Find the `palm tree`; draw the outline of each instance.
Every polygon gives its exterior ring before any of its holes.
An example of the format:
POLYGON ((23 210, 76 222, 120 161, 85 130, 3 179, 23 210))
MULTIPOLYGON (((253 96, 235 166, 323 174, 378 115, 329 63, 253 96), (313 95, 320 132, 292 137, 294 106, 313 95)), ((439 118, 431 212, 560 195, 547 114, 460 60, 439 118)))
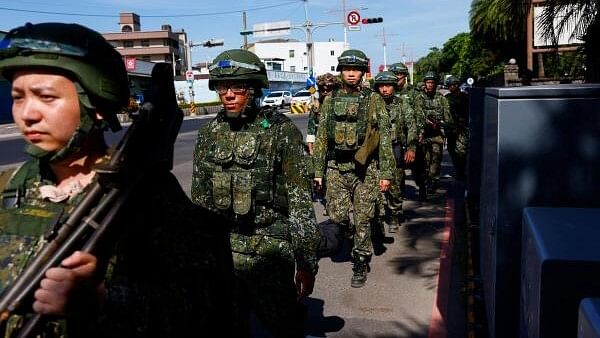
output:
POLYGON ((518 63, 522 67, 526 66, 527 52, 525 43, 527 27, 527 15, 530 8, 531 0, 473 0, 471 5, 470 14, 470 25, 472 38, 490 50, 495 52, 498 62, 504 64, 511 58, 516 58, 518 63))
POLYGON ((587 82, 600 82, 600 48, 597 43, 600 36, 600 18, 597 16, 600 5, 600 0, 546 0, 544 4, 546 8, 540 18, 540 25, 543 36, 552 41, 557 41, 557 37, 569 32, 571 32, 570 38, 576 38, 584 41, 583 48, 585 59, 586 70, 585 75, 587 82))

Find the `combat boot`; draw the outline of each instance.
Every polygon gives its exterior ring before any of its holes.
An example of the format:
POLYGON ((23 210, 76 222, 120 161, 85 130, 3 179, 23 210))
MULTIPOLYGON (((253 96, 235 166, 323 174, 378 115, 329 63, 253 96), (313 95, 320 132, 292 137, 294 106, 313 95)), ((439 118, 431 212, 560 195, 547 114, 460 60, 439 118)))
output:
POLYGON ((369 271, 368 258, 366 257, 359 256, 353 259, 353 275, 351 279, 351 287, 355 288, 359 288, 364 286, 366 282, 367 278, 367 274, 369 271))
POLYGON ((390 233, 394 233, 398 231, 400 224, 398 217, 399 216, 391 215, 387 221, 388 228, 388 232, 390 233))

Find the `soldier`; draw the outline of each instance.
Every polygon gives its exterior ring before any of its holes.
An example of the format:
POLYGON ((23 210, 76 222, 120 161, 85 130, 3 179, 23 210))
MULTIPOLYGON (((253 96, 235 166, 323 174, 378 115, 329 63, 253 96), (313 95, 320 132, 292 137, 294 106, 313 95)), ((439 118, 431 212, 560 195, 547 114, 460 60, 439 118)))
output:
MULTIPOLYGON (((148 170, 137 191, 133 191, 120 213, 116 215, 118 234, 101 244, 96 255, 78 251, 63 260, 60 266, 48 269, 35 295, 32 308, 26 304, 0 324, 3 336, 10 337, 21 329, 22 319, 36 313, 48 316, 42 323, 40 337, 63 337, 67 334, 84 337, 113 337, 188 336, 189 332, 199 328, 213 335, 222 334, 224 329, 215 323, 233 314, 229 293, 232 282, 232 265, 226 233, 219 229, 219 220, 190 202, 171 173, 166 170, 148 170)), ((10 31, 0 43, 0 73, 11 82, 12 112, 16 124, 27 142, 26 151, 30 158, 23 164, 0 174, 0 292, 12 283, 24 267, 46 243, 52 229, 63 224, 98 179, 94 167, 107 161, 108 155, 103 133, 107 129, 121 129, 116 114, 128 105, 129 84, 122 57, 100 34, 80 25, 55 23, 28 24, 10 31)))
POLYGON ((405 178, 404 171, 405 167, 413 163, 418 139, 417 134, 418 131, 413 111, 406 98, 402 98, 395 95, 396 88, 398 88, 398 77, 393 73, 389 71, 385 71, 376 75, 374 81, 374 88, 382 97, 385 102, 387 111, 389 114, 392 128, 391 135, 393 151, 396 165, 393 178, 388 191, 384 194, 385 198, 386 220, 389 232, 396 232, 401 224, 404 220, 402 206, 403 197, 404 197, 403 182, 405 178))
POLYGON ((195 153, 191 196, 194 202, 222 214, 229 220, 235 273, 240 282, 240 301, 250 308, 274 337, 303 337, 304 318, 299 300, 311 294, 318 267, 316 253, 319 236, 311 199, 311 184, 306 164, 306 156, 301 133, 287 117, 270 108, 259 109, 259 101, 263 88, 269 88, 265 66, 255 54, 245 50, 236 49, 226 51, 217 56, 209 70, 209 88, 217 92, 224 107, 213 120, 199 131, 195 153))
POLYGON ((392 72, 398 77, 397 88, 395 95, 400 96, 408 95, 410 101, 408 102, 411 106, 414 102, 414 98, 417 93, 416 92, 414 87, 408 83, 409 71, 407 67, 404 63, 399 62, 391 65, 388 71, 392 72))
POLYGON ((427 189, 429 194, 433 194, 439 186, 439 182, 440 170, 443 152, 444 139, 443 128, 444 125, 452 125, 453 121, 451 117, 447 100, 441 94, 436 91, 437 85, 437 74, 433 72, 427 72, 424 77, 425 90, 417 95, 415 102, 416 111, 422 112, 425 123, 420 142, 424 150, 427 175, 427 189))
MULTIPOLYGON (((317 77, 318 94, 318 98, 314 99, 310 109, 308 121, 306 141, 307 143, 309 155, 313 156, 313 148, 316 132, 318 128, 318 121, 320 113, 320 109, 326 96, 330 96, 332 92, 340 86, 339 78, 330 73, 325 73, 317 77)), ((317 193, 324 208, 324 216, 327 216, 326 207, 326 201, 323 197, 325 193, 324 185, 317 193)), ((314 177, 314 169, 312 163, 312 157, 310 160, 311 168, 311 172, 314 177)))
POLYGON ((371 222, 375 217, 375 206, 380 193, 387 190, 393 175, 394 162, 390 137, 391 127, 382 97, 370 89, 361 87, 361 80, 368 68, 368 59, 361 50, 346 50, 338 59, 337 71, 341 71, 342 87, 326 98, 323 104, 314 149, 315 171, 315 184, 320 185, 326 169, 328 213, 333 222, 339 224, 350 237, 354 234, 354 245, 352 250, 353 274, 351 281, 351 287, 362 287, 366 283, 369 262, 373 251, 373 245, 371 239, 371 222), (354 218, 354 229, 350 223, 350 211, 354 218))
POLYGON ((460 90, 459 86, 460 82, 458 78, 451 76, 446 79, 446 84, 449 90, 445 97, 449 104, 450 112, 454 121, 454 128, 446 128, 447 145, 449 153, 453 163, 455 171, 455 178, 459 180, 464 180, 466 175, 465 166, 468 147, 469 131, 468 127, 469 123, 469 99, 468 95, 460 90))

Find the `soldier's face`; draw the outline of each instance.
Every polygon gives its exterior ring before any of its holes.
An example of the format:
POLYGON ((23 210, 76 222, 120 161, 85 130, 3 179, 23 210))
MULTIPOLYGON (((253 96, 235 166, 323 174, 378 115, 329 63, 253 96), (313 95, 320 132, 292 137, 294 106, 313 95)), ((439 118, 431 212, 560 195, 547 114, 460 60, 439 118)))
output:
POLYGON ((401 88, 403 87, 406 82, 406 75, 400 74, 397 75, 399 79, 398 82, 398 87, 401 88))
POLYGON ((436 87, 436 82, 433 80, 428 80, 426 81, 425 82, 425 90, 430 93, 434 91, 435 91, 436 87))
POLYGON ((352 86, 356 86, 360 84, 361 80, 362 80, 363 72, 360 68, 352 66, 343 66, 342 71, 342 80, 343 80, 345 84, 352 86))
POLYGON ((395 94, 395 89, 393 85, 389 84, 381 84, 379 85, 378 86, 378 90, 382 97, 389 97, 395 94))
POLYGON ((227 117, 232 118, 239 117, 246 107, 249 99, 249 91, 247 86, 238 82, 230 81, 224 81, 218 83, 216 87, 220 100, 224 107, 227 117))
POLYGON ((451 84, 450 86, 449 84, 448 90, 451 92, 455 93, 459 91, 459 87, 458 84, 451 84))
POLYGON ((70 79, 61 75, 35 70, 37 71, 17 71, 13 78, 11 94, 13 99, 12 114, 16 124, 27 141, 46 151, 56 151, 65 147, 80 123, 80 114, 79 99, 75 85, 70 79))

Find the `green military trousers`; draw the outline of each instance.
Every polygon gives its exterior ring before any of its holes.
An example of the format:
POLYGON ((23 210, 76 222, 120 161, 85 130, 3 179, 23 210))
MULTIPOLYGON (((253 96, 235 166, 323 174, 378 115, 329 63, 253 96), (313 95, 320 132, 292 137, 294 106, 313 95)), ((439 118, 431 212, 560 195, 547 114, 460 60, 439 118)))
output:
POLYGON ((379 183, 379 175, 376 161, 372 161, 368 166, 363 177, 359 176, 356 171, 340 171, 336 168, 328 168, 326 177, 327 181, 327 190, 326 194, 327 204, 327 211, 332 222, 346 226, 350 224, 350 213, 353 213, 354 223, 354 237, 353 256, 361 256, 369 258, 372 254, 373 250, 373 246, 371 238, 371 222, 376 216, 376 208, 377 200, 380 196, 379 183))

